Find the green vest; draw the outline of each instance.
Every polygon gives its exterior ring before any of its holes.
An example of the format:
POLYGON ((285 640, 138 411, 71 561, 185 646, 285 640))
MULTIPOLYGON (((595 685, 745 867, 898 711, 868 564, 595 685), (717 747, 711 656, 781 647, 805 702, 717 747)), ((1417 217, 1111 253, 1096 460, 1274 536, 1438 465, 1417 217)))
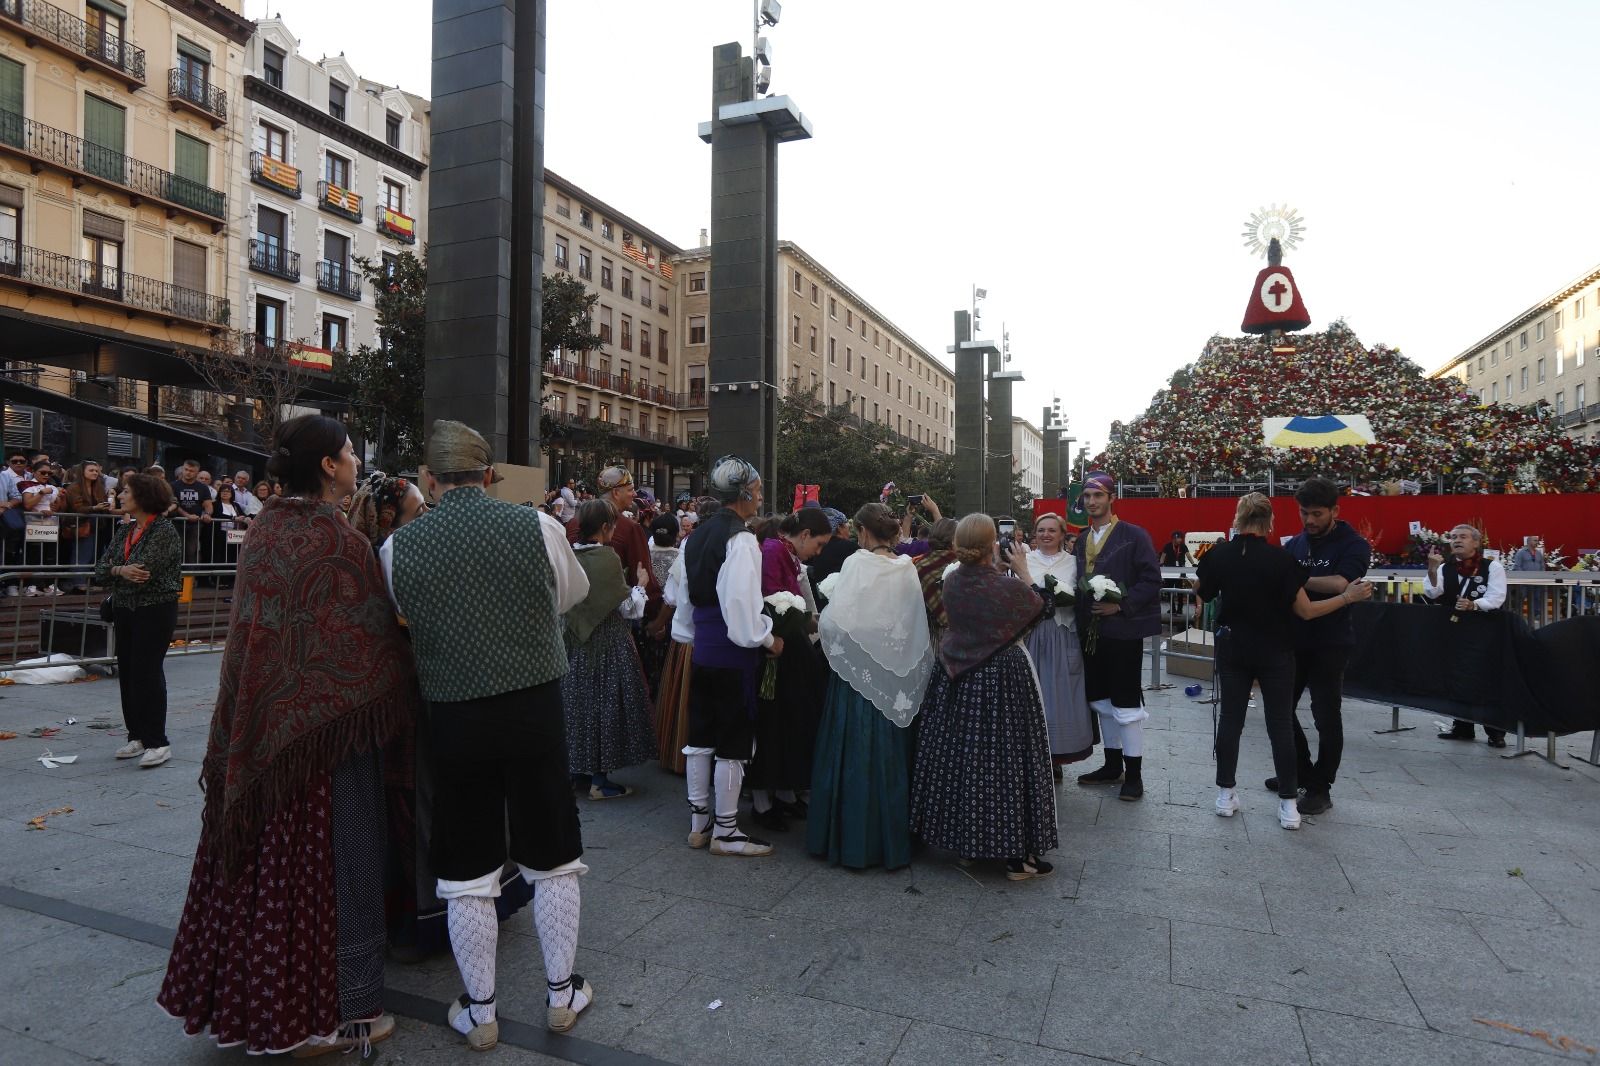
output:
POLYGON ((563 676, 568 667, 556 594, 538 511, 489 497, 480 487, 459 487, 445 492, 436 508, 395 532, 391 539, 392 583, 397 603, 409 627, 422 693, 429 702, 455 702, 483 698, 542 684, 563 676))

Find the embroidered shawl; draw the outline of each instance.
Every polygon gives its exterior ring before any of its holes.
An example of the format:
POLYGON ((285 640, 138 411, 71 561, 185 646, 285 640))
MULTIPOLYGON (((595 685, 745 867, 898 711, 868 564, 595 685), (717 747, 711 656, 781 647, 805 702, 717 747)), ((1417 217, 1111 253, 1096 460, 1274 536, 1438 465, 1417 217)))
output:
POLYGON ((950 622, 940 645, 940 660, 950 678, 955 679, 983 665, 996 654, 1023 637, 1043 616, 1043 601, 1025 582, 1003 574, 986 564, 964 563, 944 580, 944 605, 950 622))
POLYGON ((954 551, 947 549, 939 551, 931 551, 915 560, 916 571, 923 590, 924 601, 931 625, 941 631, 949 624, 943 601, 943 573, 956 559, 954 551))
POLYGON ((280 497, 265 504, 241 550, 231 619, 201 781, 205 793, 203 824, 230 877, 238 873, 269 817, 300 798, 311 781, 353 756, 383 744, 418 713, 420 701, 412 656, 394 612, 381 569, 368 541, 351 527, 333 504, 280 497))

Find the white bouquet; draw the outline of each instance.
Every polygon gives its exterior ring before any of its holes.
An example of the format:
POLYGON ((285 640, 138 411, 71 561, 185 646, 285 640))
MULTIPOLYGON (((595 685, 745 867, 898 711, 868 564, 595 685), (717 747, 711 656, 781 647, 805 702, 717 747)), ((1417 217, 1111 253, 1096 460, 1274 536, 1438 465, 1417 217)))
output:
MULTIPOLYGON (((772 634, 787 643, 791 641, 804 641, 808 635, 808 608, 803 598, 787 591, 780 591, 764 597, 763 610, 772 620, 772 634)), ((758 692, 761 699, 776 699, 777 658, 768 657, 765 662, 758 692)))
MULTIPOLYGON (((1090 597, 1094 603, 1120 603, 1123 597, 1123 591, 1115 581, 1103 575, 1094 575, 1083 580, 1080 585, 1080 592, 1090 597)), ((1085 640, 1085 652, 1091 655, 1096 652, 1101 616, 1091 611, 1088 630, 1085 640)))
POLYGON ((774 616, 782 616, 792 609, 798 609, 803 612, 807 610, 807 606, 803 598, 790 592, 781 591, 772 594, 764 598, 764 603, 772 608, 774 616))
POLYGON ((825 578, 816 586, 816 592, 826 599, 831 599, 833 591, 836 588, 840 578, 840 573, 836 571, 825 578))

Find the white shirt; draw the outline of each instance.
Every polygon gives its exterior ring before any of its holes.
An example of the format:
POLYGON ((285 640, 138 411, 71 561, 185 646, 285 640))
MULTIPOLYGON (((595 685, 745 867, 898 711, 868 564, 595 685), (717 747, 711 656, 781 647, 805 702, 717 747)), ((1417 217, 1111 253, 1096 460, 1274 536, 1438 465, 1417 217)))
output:
POLYGON ((736 645, 746 648, 769 647, 773 644, 772 619, 763 613, 764 600, 761 590, 761 557, 759 544, 754 534, 742 530, 728 541, 726 555, 717 577, 716 588, 722 614, 728 630, 729 639, 736 645))
POLYGON ((677 643, 692 644, 694 639, 693 609, 689 599, 684 557, 681 550, 670 568, 667 582, 663 589, 663 601, 674 609, 671 624, 671 639, 677 643))
POLYGON ((253 516, 261 511, 262 503, 250 489, 239 489, 236 485, 235 490, 235 501, 240 512, 247 516, 253 516))
MULTIPOLYGON (((647 594, 643 587, 635 585, 631 588, 628 598, 624 600, 618 605, 617 609, 624 620, 636 620, 642 618, 647 604, 647 594)), ((576 553, 594 549, 601 546, 597 544, 579 544, 574 550, 574 558, 576 553)))
MULTIPOLYGON (((551 583, 557 614, 564 614, 588 595, 589 582, 568 541, 565 527, 553 517, 537 510, 546 553, 551 565, 552 579, 551 583)), ((380 564, 397 613, 401 613, 394 593, 392 537, 379 550, 380 564)))
POLYGON ((18 477, 8 468, 0 468, 0 503, 12 500, 20 499, 20 493, 17 487, 18 477))
MULTIPOLYGON (((1486 568, 1485 574, 1487 586, 1482 597, 1473 601, 1475 610, 1492 610, 1502 607, 1507 597, 1507 582, 1504 567, 1498 559, 1486 560, 1486 568)), ((1444 578, 1443 565, 1439 571, 1439 583, 1433 584, 1431 571, 1425 571, 1423 586, 1424 596, 1429 599, 1437 599, 1444 594, 1443 578, 1444 578)))
MULTIPOLYGON (((1030 583, 1035 586, 1044 587, 1045 576, 1050 575, 1056 578, 1058 590, 1076 596, 1076 560, 1074 555, 1063 552, 1048 556, 1036 548, 1027 554, 1025 567, 1030 583)), ((1075 628, 1075 617, 1072 608, 1059 608, 1055 610, 1053 617, 1057 625, 1067 628, 1075 628)))

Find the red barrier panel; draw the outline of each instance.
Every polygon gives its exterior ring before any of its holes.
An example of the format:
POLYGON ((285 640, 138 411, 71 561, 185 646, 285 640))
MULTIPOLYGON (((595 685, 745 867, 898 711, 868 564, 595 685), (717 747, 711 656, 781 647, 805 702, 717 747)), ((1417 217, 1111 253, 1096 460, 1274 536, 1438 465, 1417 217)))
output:
MULTIPOLYGON (((1543 536, 1548 551, 1561 550, 1570 561, 1578 551, 1600 548, 1600 494, 1577 494, 1374 496, 1343 496, 1340 501, 1339 517, 1360 529, 1368 527, 1377 550, 1392 556, 1405 550, 1412 520, 1440 534, 1463 521, 1485 529, 1489 547, 1507 550, 1520 546, 1523 535, 1543 536)), ((1158 546, 1166 542, 1171 532, 1226 532, 1230 528, 1238 499, 1218 498, 1130 498, 1117 500, 1116 511, 1120 518, 1144 527, 1158 546)), ((1292 497, 1273 497, 1275 534, 1286 537, 1301 530, 1297 504, 1292 497)), ((1050 512, 1065 514, 1064 500, 1035 500, 1035 515, 1050 512)))

